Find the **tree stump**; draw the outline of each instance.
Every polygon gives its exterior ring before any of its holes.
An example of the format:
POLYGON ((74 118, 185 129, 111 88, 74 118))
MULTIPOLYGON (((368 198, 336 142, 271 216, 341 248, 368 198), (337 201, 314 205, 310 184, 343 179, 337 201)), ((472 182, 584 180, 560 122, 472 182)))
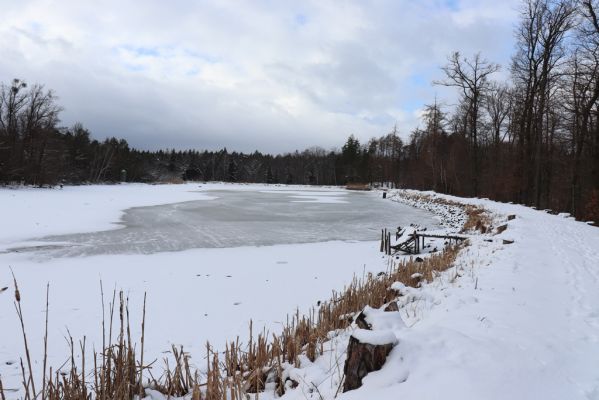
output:
MULTIPOLYGON (((380 338, 372 342, 378 342, 374 344, 370 343, 364 343, 360 340, 352 335, 349 340, 347 352, 347 357, 344 367, 344 378, 343 392, 356 389, 362 386, 362 380, 369 372, 380 370, 384 364, 388 355, 391 351, 395 344, 396 339, 387 337, 380 338)), ((377 332, 365 331, 375 333, 377 332)))

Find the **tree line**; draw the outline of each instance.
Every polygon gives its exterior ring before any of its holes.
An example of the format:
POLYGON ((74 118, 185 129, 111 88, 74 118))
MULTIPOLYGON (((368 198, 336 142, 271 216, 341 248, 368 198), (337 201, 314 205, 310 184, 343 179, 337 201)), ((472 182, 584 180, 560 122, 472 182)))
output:
POLYGON ((70 127, 59 127, 59 115, 62 110, 52 90, 47 90, 40 84, 29 86, 22 80, 14 79, 11 83, 0 83, 0 182, 7 184, 23 183, 33 185, 74 184, 128 181, 147 182, 171 182, 183 180, 329 185, 345 184, 350 181, 374 180, 395 181, 403 145, 396 131, 377 140, 373 139, 366 150, 352 135, 340 151, 328 150, 315 146, 303 151, 277 155, 264 154, 258 151, 252 153, 230 152, 225 148, 217 151, 175 150, 144 151, 131 148, 124 139, 110 138, 100 141, 93 139, 90 132, 80 122, 70 127), (366 159, 377 160, 376 164, 366 159))
POLYGON ((509 66, 509 79, 502 81, 495 78, 502 66, 486 60, 480 53, 467 58, 458 52, 451 54, 442 69, 444 78, 433 84, 456 88, 458 95, 457 104, 449 106, 435 100, 423 108, 420 127, 412 132, 404 144, 396 128, 389 133, 362 143, 352 135, 338 151, 316 147, 281 155, 219 151, 176 150, 143 151, 131 148, 125 140, 114 138, 97 141, 80 123, 68 128, 59 127, 60 106, 54 93, 37 84, 30 86, 18 79, 0 86, 0 182, 23 182, 36 185, 66 183, 133 181, 147 182, 187 180, 329 185, 344 184, 348 182, 382 183, 465 196, 477 196, 570 212, 578 217, 599 220, 599 0, 523 0, 515 33, 516 47, 509 66))
POLYGON ((445 79, 434 83, 457 88, 460 97, 457 105, 450 110, 435 103, 426 107, 423 117, 423 127, 412 134, 408 148, 408 172, 401 181, 405 185, 470 196, 482 196, 504 201, 512 201, 541 208, 568 211, 579 217, 599 221, 599 21, 599 2, 595 0, 524 0, 521 5, 519 21, 516 30, 516 48, 509 67, 510 77, 505 83, 492 79, 500 66, 485 59, 479 54, 467 58, 457 52, 451 55, 443 69, 445 79), (417 173, 421 169, 428 169, 427 173, 417 173))

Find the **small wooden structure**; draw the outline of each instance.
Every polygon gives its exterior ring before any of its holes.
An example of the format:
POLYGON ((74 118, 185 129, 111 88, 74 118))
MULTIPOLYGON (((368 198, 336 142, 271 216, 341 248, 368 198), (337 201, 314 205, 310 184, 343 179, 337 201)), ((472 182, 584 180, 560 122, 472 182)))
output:
MULTIPOLYGON (((380 251, 388 255, 391 255, 401 251, 407 254, 419 254, 425 246, 425 238, 431 238, 444 239, 450 243, 454 242, 457 244, 467 239, 467 237, 458 235, 444 235, 440 234, 426 233, 423 231, 414 231, 413 233, 409 234, 407 239, 394 245, 391 244, 391 234, 386 229, 382 230, 380 251)), ((402 231, 399 227, 396 236, 396 241, 401 236, 400 231, 402 231)))
POLYGON ((350 182, 352 183, 347 183, 346 188, 348 190, 349 190, 370 191, 371 189, 370 184, 366 183, 354 182, 350 182))

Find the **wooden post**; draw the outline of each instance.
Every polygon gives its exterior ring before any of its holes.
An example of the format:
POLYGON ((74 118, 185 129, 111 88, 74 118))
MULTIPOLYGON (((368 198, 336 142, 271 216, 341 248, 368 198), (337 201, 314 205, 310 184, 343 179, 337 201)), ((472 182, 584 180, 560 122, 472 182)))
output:
POLYGON ((384 251, 386 255, 387 253, 387 231, 385 228, 385 249, 384 251))
POLYGON ((383 252, 384 248, 384 231, 382 228, 381 232, 380 247, 380 252, 383 252))
POLYGON ((388 245, 388 233, 386 227, 385 229, 385 254, 388 254, 388 249, 387 251, 388 245))
POLYGON ((385 246, 385 254, 388 255, 389 253, 389 238, 388 233, 386 233, 385 246))
POLYGON ((419 239, 414 231, 413 235, 414 243, 414 253, 416 254, 420 251, 418 250, 419 244, 419 239))
POLYGON ((383 232, 383 253, 387 254, 387 230, 385 227, 385 230, 383 232))

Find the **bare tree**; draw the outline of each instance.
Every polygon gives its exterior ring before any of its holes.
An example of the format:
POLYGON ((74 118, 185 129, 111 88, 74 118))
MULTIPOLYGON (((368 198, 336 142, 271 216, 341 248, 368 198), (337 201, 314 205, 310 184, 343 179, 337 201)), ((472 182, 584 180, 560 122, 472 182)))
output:
POLYGON ((512 98, 509 88, 505 85, 497 84, 493 84, 485 97, 483 104, 489 119, 489 125, 491 136, 491 142, 494 147, 498 148, 500 143, 504 141, 507 134, 507 128, 506 123, 512 107, 512 98))
POLYGON ((520 24, 516 32, 517 40, 517 50, 512 63, 512 72, 515 82, 521 93, 519 101, 519 143, 521 150, 522 170, 528 174, 521 182, 523 200, 540 208, 543 185, 548 192, 549 182, 542 183, 543 145, 552 146, 548 141, 549 137, 544 129, 544 124, 548 112, 547 108, 549 95, 555 84, 566 54, 564 43, 566 35, 573 27, 575 10, 572 0, 526 0, 522 9, 520 24), (531 197, 531 187, 534 191, 531 197))
POLYGON ((578 26, 577 43, 579 50, 576 54, 580 57, 576 65, 577 81, 581 87, 577 87, 579 95, 578 108, 578 127, 581 147, 587 139, 592 145, 591 154, 594 161, 591 168, 594 186, 599 190, 599 72, 599 0, 579 0, 579 7, 582 20, 578 26), (593 110, 594 114, 594 130, 593 127, 593 110))
POLYGON ((482 58, 479 52, 472 59, 462 58, 459 52, 455 52, 448 58, 448 64, 442 68, 446 76, 446 80, 435 82, 440 85, 457 87, 460 91, 467 110, 467 127, 466 134, 471 144, 471 174, 473 195, 478 195, 479 187, 479 140, 478 133, 480 121, 480 110, 484 99, 491 87, 489 76, 500 69, 499 65, 488 61, 482 58))
POLYGON ((22 133, 22 145, 19 154, 19 164, 25 168, 25 164, 28 164, 30 169, 27 174, 34 183, 43 180, 43 165, 46 154, 48 141, 48 137, 52 132, 59 121, 58 115, 62 109, 56 102, 56 97, 51 90, 45 91, 43 86, 35 84, 31 87, 27 96, 27 105, 24 109, 20 118, 22 133))
POLYGON ((15 157, 19 143, 19 115, 23 107, 25 107, 27 102, 26 83, 18 79, 14 79, 9 86, 0 83, 0 151, 2 163, 0 165, 0 176, 4 175, 5 178, 14 179, 17 174, 15 157))

